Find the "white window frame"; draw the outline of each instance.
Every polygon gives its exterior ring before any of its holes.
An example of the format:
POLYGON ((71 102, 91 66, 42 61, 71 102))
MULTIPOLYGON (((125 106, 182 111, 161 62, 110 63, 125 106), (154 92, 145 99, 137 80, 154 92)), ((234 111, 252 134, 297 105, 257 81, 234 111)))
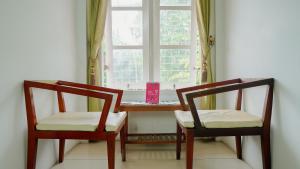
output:
POLYGON ((106 27, 107 39, 106 38, 108 55, 112 57, 106 57, 107 59, 104 67, 106 67, 109 69, 108 74, 108 85, 112 87, 123 88, 127 89, 132 88, 139 88, 148 81, 149 77, 149 41, 146 39, 149 39, 149 29, 148 22, 149 24, 148 17, 146 17, 150 14, 148 14, 149 10, 146 5, 144 5, 145 0, 143 0, 143 3, 141 7, 112 7, 111 0, 108 0, 108 7, 106 27), (140 45, 113 45, 112 38, 112 12, 114 11, 141 11, 143 16, 143 27, 142 25, 143 31, 143 37, 142 44, 140 45), (143 52, 143 80, 140 82, 135 84, 119 83, 115 83, 111 77, 113 77, 112 75, 113 69, 112 62, 113 50, 115 49, 141 49, 143 52))
POLYGON ((154 18, 153 19, 154 23, 158 23, 152 25, 153 35, 153 42, 152 40, 153 47, 152 51, 154 51, 153 60, 154 58, 153 71, 154 74, 153 79, 156 81, 160 81, 160 49, 190 49, 190 64, 189 68, 190 72, 190 76, 189 83, 181 83, 177 82, 176 84, 169 82, 171 83, 161 83, 161 87, 167 89, 184 87, 196 84, 196 73, 195 69, 196 51, 196 36, 195 36, 197 32, 196 15, 195 1, 193 0, 192 0, 191 5, 192 6, 160 6, 160 0, 153 0, 153 14, 154 18), (191 41, 189 45, 160 45, 160 11, 163 10, 190 10, 191 12, 191 25, 190 31, 191 41))
POLYGON ((111 7, 111 0, 108 0, 108 10, 107 17, 106 28, 107 55, 112 57, 108 57, 104 64, 103 68, 109 68, 107 82, 108 86, 112 87, 116 87, 126 89, 145 89, 145 83, 149 81, 159 81, 160 75, 160 49, 190 49, 191 53, 190 60, 190 83, 183 84, 177 83, 176 84, 170 83, 161 83, 161 89, 169 89, 192 85, 196 84, 196 73, 195 69, 196 49, 196 34, 197 30, 195 6, 195 0, 192 0, 191 6, 160 6, 160 0, 142 0, 142 7, 111 7), (160 45, 160 10, 191 10, 191 45, 160 45), (112 11, 142 11, 143 19, 143 36, 142 45, 127 45, 125 46, 113 45, 112 40, 112 11), (143 79, 140 83, 132 84, 119 84, 121 83, 115 84, 112 79, 113 65, 112 67, 113 49, 143 49, 143 79))

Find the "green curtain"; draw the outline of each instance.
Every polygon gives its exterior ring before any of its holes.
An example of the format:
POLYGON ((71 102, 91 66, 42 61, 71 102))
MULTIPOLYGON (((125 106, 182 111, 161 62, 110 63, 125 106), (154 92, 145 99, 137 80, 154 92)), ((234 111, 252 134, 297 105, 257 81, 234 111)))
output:
MULTIPOLYGON (((214 79, 212 71, 212 67, 211 50, 212 46, 210 42, 210 28, 211 14, 210 16, 211 8, 211 0, 196 0, 196 4, 197 20, 200 38, 201 54, 201 70, 200 74, 201 78, 198 78, 199 80, 198 84, 202 84, 214 82, 214 79)), ((216 100, 215 95, 205 97, 201 98, 200 103, 200 108, 203 109, 215 109, 216 107, 216 100)))
MULTIPOLYGON (((101 68, 99 62, 102 58, 99 58, 99 51, 101 44, 105 28, 105 23, 107 7, 107 0, 87 0, 87 27, 86 25, 87 31, 87 83, 93 85, 97 85, 97 86, 101 85, 101 71, 100 73, 101 68)), ((101 103, 99 99, 92 98, 88 98, 88 111, 101 111, 102 108, 101 103)))

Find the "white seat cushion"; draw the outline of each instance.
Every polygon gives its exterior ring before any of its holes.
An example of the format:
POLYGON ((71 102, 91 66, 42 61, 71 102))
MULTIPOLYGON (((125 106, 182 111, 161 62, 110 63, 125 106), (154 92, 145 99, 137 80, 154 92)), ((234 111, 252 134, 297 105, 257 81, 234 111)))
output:
MULTIPOLYGON (((234 110, 198 110, 198 115, 201 121, 201 125, 206 128, 231 128, 250 127, 262 127, 262 122, 261 118, 242 111, 234 110)), ((192 115, 190 111, 186 111, 176 110, 175 113, 176 118, 179 123, 183 126, 187 128, 193 128, 194 126, 194 121, 192 115)))
MULTIPOLYGON (((36 129, 39 130, 48 130, 69 131, 94 131, 97 129, 99 121, 101 116, 101 112, 66 112, 64 113, 58 113, 54 114, 51 116, 41 120, 37 122, 36 129)), ((106 128, 105 126, 106 131, 116 131, 119 127, 126 117, 126 112, 111 113, 110 111, 106 123, 106 128)))

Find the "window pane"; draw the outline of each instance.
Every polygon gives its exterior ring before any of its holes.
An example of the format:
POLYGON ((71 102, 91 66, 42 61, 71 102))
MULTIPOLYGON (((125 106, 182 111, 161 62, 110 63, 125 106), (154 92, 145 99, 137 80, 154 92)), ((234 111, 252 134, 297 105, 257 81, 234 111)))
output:
POLYGON ((142 6, 142 0, 112 0, 112 7, 138 7, 142 6))
POLYGON ((113 67, 112 78, 114 82, 129 83, 136 83, 142 80, 143 80, 143 57, 142 50, 140 49, 119 49, 113 51, 113 58, 112 63, 113 67))
POLYGON ((140 11, 113 11, 112 14, 112 37, 113 45, 142 45, 142 37, 143 33, 142 26, 142 12, 140 11))
POLYGON ((190 38, 191 26, 191 11, 189 10, 161 10, 160 15, 160 44, 163 45, 189 45, 191 37, 190 38))
POLYGON ((163 6, 190 6, 191 4, 191 0, 160 0, 160 5, 163 6))
POLYGON ((189 82, 190 78, 190 69, 189 71, 190 65, 190 60, 189 62, 190 54, 190 50, 188 49, 161 49, 160 52, 160 81, 163 82, 176 82, 181 83, 189 82))

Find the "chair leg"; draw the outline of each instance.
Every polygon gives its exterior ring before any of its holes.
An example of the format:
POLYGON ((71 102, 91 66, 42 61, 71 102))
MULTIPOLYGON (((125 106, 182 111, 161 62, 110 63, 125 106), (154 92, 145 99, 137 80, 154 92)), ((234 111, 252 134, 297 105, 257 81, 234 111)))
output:
POLYGON ((28 142, 27 157, 27 169, 35 169, 36 167, 36 157, 37 153, 38 139, 34 138, 31 138, 29 135, 28 137, 28 142))
POLYGON ((115 165, 115 140, 116 134, 114 133, 110 133, 112 134, 108 134, 107 137, 107 145, 108 161, 108 169, 114 169, 115 165))
POLYGON ((120 139, 121 149, 122 161, 126 161, 126 151, 125 136, 125 126, 123 126, 120 132, 120 139))
POLYGON ((268 134, 263 134, 261 137, 261 143, 262 151, 262 155, 263 169, 271 169, 271 159, 270 142, 270 133, 266 133, 268 134))
POLYGON ((62 163, 64 159, 64 155, 65 143, 65 139, 59 139, 59 163, 62 163))
POLYGON ((181 146, 182 134, 182 130, 179 124, 177 122, 177 128, 176 143, 176 159, 179 160, 180 160, 181 156, 180 158, 181 152, 181 146))
POLYGON ((237 157, 238 159, 242 159, 242 147, 241 140, 241 136, 235 136, 236 147, 237 157))
POLYGON ((193 165, 193 153, 194 137, 194 130, 192 129, 186 129, 186 169, 192 169, 193 165))
POLYGON ((125 137, 125 141, 128 141, 128 111, 127 113, 126 111, 127 115, 125 119, 124 129, 125 137))

